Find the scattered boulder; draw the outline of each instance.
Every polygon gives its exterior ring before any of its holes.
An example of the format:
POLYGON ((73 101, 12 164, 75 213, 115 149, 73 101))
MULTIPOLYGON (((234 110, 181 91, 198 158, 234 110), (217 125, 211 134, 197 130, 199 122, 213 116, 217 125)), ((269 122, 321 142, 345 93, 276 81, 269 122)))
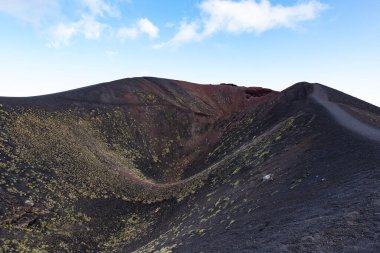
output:
POLYGON ((34 202, 30 200, 25 200, 24 204, 25 202, 25 206, 26 205, 33 207, 34 206, 34 202))
POLYGON ((262 177, 262 181, 265 182, 273 180, 273 174, 268 174, 262 177))

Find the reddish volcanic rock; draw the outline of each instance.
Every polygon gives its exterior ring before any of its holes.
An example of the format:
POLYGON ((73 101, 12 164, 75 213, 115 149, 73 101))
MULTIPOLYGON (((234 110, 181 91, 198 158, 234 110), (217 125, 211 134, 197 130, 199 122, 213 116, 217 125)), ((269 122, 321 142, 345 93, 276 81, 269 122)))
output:
MULTIPOLYGON (((143 78, 129 78, 82 88, 66 92, 43 96, 19 99, 12 98, 7 102, 53 110, 66 110, 74 106, 80 107, 84 114, 100 114, 117 109, 121 109, 127 120, 122 124, 128 124, 128 128, 132 127, 140 139, 134 139, 128 143, 129 147, 141 154, 149 153, 149 157, 136 158, 136 162, 147 177, 155 181, 165 183, 173 183, 180 179, 184 179, 194 174, 197 170, 191 171, 184 171, 189 165, 205 156, 210 148, 215 145, 224 133, 225 129, 220 123, 227 120, 236 113, 248 110, 253 110, 262 104, 278 96, 278 92, 258 87, 241 87, 234 85, 204 85, 175 80, 147 77, 143 78), (168 140, 171 140, 170 145, 171 152, 161 156, 155 154, 162 154, 162 148, 168 146, 168 140)), ((104 126, 108 128, 112 126, 104 126)))
MULTIPOLYGON (((184 171, 186 167, 206 154, 208 149, 214 145, 223 134, 224 130, 219 127, 217 121, 226 120, 234 114, 248 109, 253 110, 261 104, 278 96, 278 92, 258 87, 240 87, 233 85, 204 85, 174 80, 147 77, 139 78, 125 79, 83 88, 50 96, 49 99, 54 99, 54 104, 60 106, 67 103, 71 104, 75 101, 101 106, 119 106, 128 115, 134 119, 136 131, 143 132, 143 138, 149 142, 149 149, 153 149, 157 154, 161 152, 162 147, 166 145, 164 140, 174 140, 171 146, 174 151, 156 161, 151 161, 155 166, 148 166, 140 164, 145 175, 159 182, 170 183, 175 182, 181 178, 186 178, 194 173, 184 171), (162 173, 163 169, 168 167, 172 168, 166 174, 162 173)), ((148 147, 144 147, 139 146, 133 147, 145 154, 148 147)), ((38 104, 44 99, 38 98, 38 104)))
POLYGON ((235 85, 204 85, 174 80, 147 77, 145 78, 137 78, 125 79, 75 90, 55 95, 59 97, 68 99, 83 100, 90 102, 109 104, 127 105, 131 107, 142 106, 162 106, 175 107, 181 111, 186 112, 192 112, 197 115, 218 118, 227 116, 234 112, 238 112, 257 105, 277 95, 278 92, 258 87, 239 87, 235 85))

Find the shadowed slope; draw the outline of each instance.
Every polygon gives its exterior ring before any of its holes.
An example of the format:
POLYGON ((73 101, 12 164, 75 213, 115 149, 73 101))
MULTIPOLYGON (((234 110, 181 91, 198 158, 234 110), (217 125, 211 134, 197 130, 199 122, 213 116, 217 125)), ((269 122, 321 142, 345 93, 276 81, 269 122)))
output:
MULTIPOLYGON (((379 209, 379 145, 344 127, 329 110, 330 106, 312 98, 315 85, 304 83, 297 84, 280 93, 261 88, 247 88, 230 85, 209 86, 156 78, 137 78, 117 81, 52 95, 29 98, 1 98, 0 155, 0 246, 6 251, 35 250, 53 252, 295 252, 303 251, 322 252, 352 251, 369 252, 378 250, 377 229, 380 221, 375 216, 379 209)), ((375 126, 380 122, 380 109, 323 86, 323 91, 352 117, 375 126)))

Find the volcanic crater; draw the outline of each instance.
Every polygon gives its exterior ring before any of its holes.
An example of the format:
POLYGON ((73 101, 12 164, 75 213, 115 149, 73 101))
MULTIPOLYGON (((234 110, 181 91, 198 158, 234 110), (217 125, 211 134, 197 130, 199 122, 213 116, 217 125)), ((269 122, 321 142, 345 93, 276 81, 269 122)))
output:
POLYGON ((51 95, 22 98, 0 97, 0 252, 229 252, 379 252, 380 174, 380 108, 320 84, 298 83, 281 92, 259 87, 240 87, 233 84, 203 85, 180 81, 149 77, 124 79, 51 95))

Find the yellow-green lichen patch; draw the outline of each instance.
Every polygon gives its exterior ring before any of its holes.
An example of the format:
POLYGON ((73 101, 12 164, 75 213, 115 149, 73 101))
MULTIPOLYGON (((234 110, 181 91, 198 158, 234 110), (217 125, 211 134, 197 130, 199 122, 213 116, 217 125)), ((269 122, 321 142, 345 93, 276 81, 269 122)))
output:
POLYGON ((122 229, 115 233, 105 240, 107 241, 100 246, 106 249, 106 252, 112 252, 121 249, 125 245, 129 244, 137 240, 141 240, 141 238, 148 234, 151 228, 154 223, 152 218, 148 218, 140 217, 136 214, 132 214, 127 218, 121 220, 122 225, 122 229))

